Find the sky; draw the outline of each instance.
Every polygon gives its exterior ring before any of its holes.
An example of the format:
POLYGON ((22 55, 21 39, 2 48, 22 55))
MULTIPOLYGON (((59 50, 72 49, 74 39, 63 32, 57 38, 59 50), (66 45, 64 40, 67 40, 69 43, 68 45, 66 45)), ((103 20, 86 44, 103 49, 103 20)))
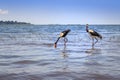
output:
POLYGON ((14 20, 22 22, 29 22, 33 24, 120 24, 120 0, 0 0, 0 20, 5 20, 3 21, 10 20, 14 20))

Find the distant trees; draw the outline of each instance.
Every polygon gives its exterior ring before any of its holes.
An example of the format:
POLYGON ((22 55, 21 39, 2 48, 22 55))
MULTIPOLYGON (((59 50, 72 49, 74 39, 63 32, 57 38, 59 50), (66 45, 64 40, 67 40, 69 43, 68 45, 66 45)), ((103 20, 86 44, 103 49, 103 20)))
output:
POLYGON ((0 21, 0 24, 31 24, 29 23, 23 22, 11 21, 0 21))

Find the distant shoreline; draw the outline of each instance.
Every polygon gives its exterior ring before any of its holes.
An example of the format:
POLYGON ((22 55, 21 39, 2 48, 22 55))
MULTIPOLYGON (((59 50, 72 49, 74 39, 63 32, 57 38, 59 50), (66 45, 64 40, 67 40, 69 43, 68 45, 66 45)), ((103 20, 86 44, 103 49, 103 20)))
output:
POLYGON ((0 25, 3 24, 32 24, 30 23, 24 22, 12 21, 0 21, 0 25))
MULTIPOLYGON (((12 25, 16 24, 14 25, 18 24, 29 25, 35 25, 46 26, 50 25, 48 26, 83 26, 87 24, 33 24, 25 22, 11 21, 2 21, 1 19, 0 24, 1 25, 12 25)), ((97 25, 102 26, 102 25, 105 26, 120 26, 120 24, 90 24, 88 25, 93 26, 97 25)))

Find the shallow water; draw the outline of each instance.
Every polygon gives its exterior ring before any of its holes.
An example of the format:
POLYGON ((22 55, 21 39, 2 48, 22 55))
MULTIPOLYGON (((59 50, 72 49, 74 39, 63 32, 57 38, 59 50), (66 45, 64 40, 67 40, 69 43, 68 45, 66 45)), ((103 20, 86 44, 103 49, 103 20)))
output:
POLYGON ((110 25, 109 26, 105 25, 94 25, 89 27, 99 32, 103 36, 103 40, 99 40, 99 41, 92 50, 91 43, 92 45, 91 40, 88 34, 86 33, 84 25, 76 25, 72 26, 58 25, 7 25, 0 25, 0 80, 120 80, 120 49, 119 51, 120 45, 120 26, 110 25), (71 32, 67 35, 68 41, 66 48, 63 43, 63 39, 60 39, 60 40, 56 49, 53 46, 54 43, 62 30, 69 29, 67 28, 71 29, 71 32))

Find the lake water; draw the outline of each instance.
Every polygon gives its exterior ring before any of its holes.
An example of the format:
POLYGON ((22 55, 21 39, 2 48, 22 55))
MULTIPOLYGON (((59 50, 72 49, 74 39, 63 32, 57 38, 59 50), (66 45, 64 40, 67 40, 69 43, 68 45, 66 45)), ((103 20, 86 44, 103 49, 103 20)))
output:
POLYGON ((100 33, 103 37, 102 41, 101 39, 97 44, 96 43, 94 49, 92 49, 92 41, 88 34, 85 30, 85 25, 0 25, 0 80, 120 80, 120 26, 118 25, 92 25, 88 27, 92 29, 93 29, 100 33), (63 39, 61 38, 56 49, 53 46, 54 43, 59 35, 60 32, 67 29, 71 29, 71 31, 67 36, 68 40, 66 48, 64 45, 63 39))

